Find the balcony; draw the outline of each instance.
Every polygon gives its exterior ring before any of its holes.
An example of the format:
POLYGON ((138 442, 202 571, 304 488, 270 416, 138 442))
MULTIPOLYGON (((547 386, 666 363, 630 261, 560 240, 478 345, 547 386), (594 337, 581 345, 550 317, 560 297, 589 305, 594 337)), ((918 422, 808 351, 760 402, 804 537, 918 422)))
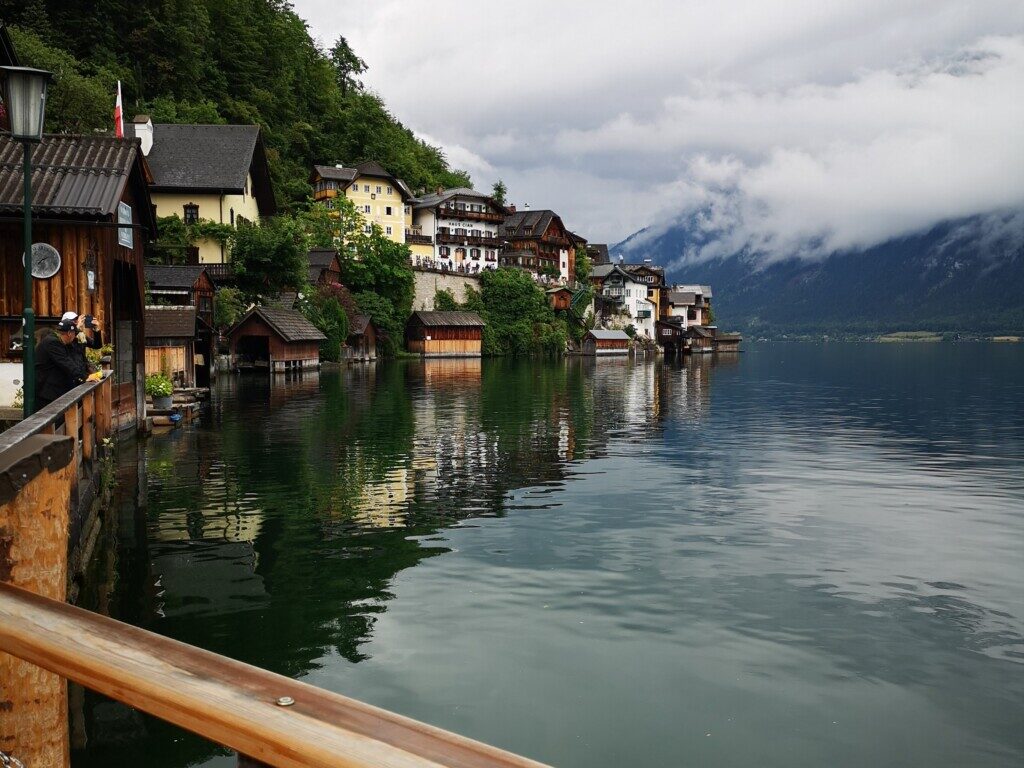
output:
POLYGON ((479 221, 499 223, 503 221, 505 217, 503 213, 497 213, 486 211, 473 211, 462 209, 458 209, 448 205, 443 205, 438 207, 437 212, 437 216, 441 218, 452 218, 475 221, 479 221))
POLYGON ((493 248, 497 248, 501 246, 503 242, 500 238, 495 237, 464 235, 459 235, 444 231, 438 231, 436 238, 438 243, 479 246, 493 248))
POLYGON ((642 320, 651 318, 652 314, 651 310, 638 310, 636 314, 636 319, 642 320))
POLYGON ((433 244, 433 240, 432 236, 415 233, 406 232, 406 244, 431 245, 433 244))

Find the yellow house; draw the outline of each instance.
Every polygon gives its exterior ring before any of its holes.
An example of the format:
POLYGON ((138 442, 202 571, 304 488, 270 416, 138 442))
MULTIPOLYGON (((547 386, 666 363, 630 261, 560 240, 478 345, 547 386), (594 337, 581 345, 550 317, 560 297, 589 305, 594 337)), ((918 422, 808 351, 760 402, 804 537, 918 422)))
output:
POLYGON ((348 197, 363 217, 367 233, 372 224, 377 224, 388 238, 398 243, 406 244, 406 230, 412 227, 412 193, 402 180, 392 175, 376 162, 366 161, 352 167, 315 165, 310 178, 314 200, 321 202, 330 210, 335 206, 334 199, 341 195, 348 197))
MULTIPOLYGON (((153 176, 150 192, 157 216, 177 215, 186 223, 207 221, 234 226, 243 221, 258 223, 261 218, 277 213, 268 164, 258 125, 197 125, 153 124, 147 115, 139 115, 125 131, 139 138, 153 176)), ((208 264, 227 263, 231 257, 223 243, 213 239, 204 239, 195 243, 195 249, 186 260, 190 263, 208 264)))

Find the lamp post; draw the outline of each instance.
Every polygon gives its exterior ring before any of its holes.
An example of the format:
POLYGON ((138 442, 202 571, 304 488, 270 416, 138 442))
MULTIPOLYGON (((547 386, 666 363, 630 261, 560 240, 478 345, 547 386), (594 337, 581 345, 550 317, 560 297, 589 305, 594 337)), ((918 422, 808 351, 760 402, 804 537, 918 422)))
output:
POLYGON ((23 415, 26 419, 35 412, 35 320, 33 308, 31 193, 31 163, 32 145, 41 142, 44 124, 47 88, 53 73, 43 70, 21 67, 0 67, 5 77, 3 95, 12 138, 23 143, 24 226, 23 234, 24 248, 24 287, 22 343, 23 347, 23 415))

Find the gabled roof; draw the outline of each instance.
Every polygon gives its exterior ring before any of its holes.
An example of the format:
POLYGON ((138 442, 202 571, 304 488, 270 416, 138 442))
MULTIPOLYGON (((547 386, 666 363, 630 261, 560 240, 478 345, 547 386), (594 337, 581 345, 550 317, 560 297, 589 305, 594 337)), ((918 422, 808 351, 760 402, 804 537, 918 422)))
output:
MULTIPOLYGON (((149 171, 137 141, 103 136, 51 135, 47 134, 40 143, 32 146, 32 204, 35 215, 101 218, 113 216, 128 184, 134 183, 137 200, 135 212, 148 229, 151 237, 156 237, 156 222, 152 212, 147 187, 149 171)), ((0 212, 21 215, 23 208, 23 151, 21 143, 11 139, 10 134, 0 134, 0 212)))
POLYGON ((157 338, 193 338, 196 334, 196 308, 192 306, 145 306, 145 335, 146 339, 157 338))
POLYGON ((145 270, 145 281, 155 289, 163 288, 174 289, 191 289, 206 270, 202 265, 171 265, 167 266, 153 265, 146 265, 145 270))
POLYGON ((587 252, 591 259, 594 266, 606 264, 610 263, 608 248, 607 244, 588 243, 587 248, 587 252))
POLYGON ((669 303, 673 305, 690 306, 696 304, 696 294, 692 292, 670 291, 668 295, 669 303))
POLYGON ((324 341, 327 337, 298 311, 282 307, 257 306, 251 309, 228 333, 232 334, 244 323, 252 317, 257 317, 286 342, 311 341, 324 341))
MULTIPOLYGON (((274 215, 276 208, 265 151, 258 125, 153 124, 153 145, 147 157, 153 176, 152 189, 159 192, 179 191, 242 194, 245 188, 247 175, 251 173, 253 182, 252 194, 256 199, 261 216, 274 215)), ((126 122, 125 133, 135 136, 135 124, 126 122)))
POLYGON ((621 266, 617 264, 607 264, 594 267, 591 272, 591 278, 606 279, 613 273, 620 274, 623 278, 633 282, 639 282, 634 275, 627 271, 621 266))
POLYGON ((498 210, 503 212, 504 208, 497 203, 489 194, 466 187, 458 187, 444 190, 440 193, 425 195, 417 199, 414 205, 415 209, 420 210, 434 208, 443 203, 456 197, 471 198, 493 205, 498 210))
POLYGON ((546 294, 554 294, 559 293, 564 291, 569 292, 573 292, 566 286, 558 286, 546 290, 546 294))
POLYGON ((714 332, 703 326, 689 326, 686 334, 698 336, 705 338, 714 338, 714 332))
POLYGON ((708 299, 712 298, 712 291, 711 286, 707 285, 691 284, 686 285, 677 285, 673 286, 673 291, 688 292, 692 292, 696 294, 704 296, 704 298, 708 299))
POLYGON ((629 340, 628 334, 621 330, 613 330, 591 329, 587 334, 598 340, 629 340))
POLYGON ((329 180, 349 183, 360 177, 365 176, 384 178, 392 182, 393 186, 398 188, 404 201, 412 199, 413 195, 407 184, 401 179, 388 172, 385 168, 375 161, 363 161, 352 167, 324 165, 314 165, 310 180, 318 176, 325 180, 329 180))
POLYGON ((338 252, 332 248, 326 249, 313 249, 308 252, 307 256, 310 267, 316 267, 325 268, 330 266, 334 259, 338 257, 338 252))
POLYGON ((371 317, 370 316, 357 314, 353 316, 349 331, 349 336, 359 336, 364 334, 372 322, 371 317))
POLYGON ((411 314, 410 321, 416 319, 425 326, 435 327, 444 326, 457 326, 482 327, 486 324, 476 312, 456 311, 416 311, 411 314))
POLYGON ((558 225, 569 235, 560 218, 552 210, 544 209, 517 211, 507 216, 503 223, 503 233, 506 237, 517 238, 534 238, 539 239, 547 230, 553 221, 557 221, 558 225), (526 229, 530 229, 530 234, 526 233, 526 229))

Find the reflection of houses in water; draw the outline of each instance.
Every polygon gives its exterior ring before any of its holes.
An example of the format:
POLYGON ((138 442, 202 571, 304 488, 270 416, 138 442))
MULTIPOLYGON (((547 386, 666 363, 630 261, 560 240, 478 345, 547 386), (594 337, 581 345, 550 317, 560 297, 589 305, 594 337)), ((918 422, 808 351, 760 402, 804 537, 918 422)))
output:
POLYGON ((407 518, 406 509, 412 497, 413 487, 411 471, 404 467, 396 467, 387 471, 381 480, 369 482, 363 486, 358 497, 353 505, 353 513, 355 521, 362 525, 374 528, 386 528, 405 527, 407 518))

